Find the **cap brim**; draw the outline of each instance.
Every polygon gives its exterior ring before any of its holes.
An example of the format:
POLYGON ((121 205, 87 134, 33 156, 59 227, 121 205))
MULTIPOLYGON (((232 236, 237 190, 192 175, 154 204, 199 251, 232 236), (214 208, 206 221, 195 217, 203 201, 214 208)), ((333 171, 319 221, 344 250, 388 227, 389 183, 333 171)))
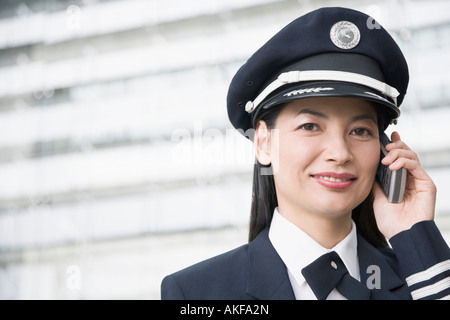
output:
POLYGON ((298 83, 284 87, 280 90, 274 93, 266 99, 261 104, 254 113, 253 119, 257 118, 257 114, 262 110, 268 109, 275 106, 282 105, 289 102, 300 99, 316 97, 352 97, 374 102, 382 108, 392 120, 400 117, 400 112, 394 103, 390 101, 375 90, 361 85, 345 82, 323 81, 313 81, 315 82, 298 83))

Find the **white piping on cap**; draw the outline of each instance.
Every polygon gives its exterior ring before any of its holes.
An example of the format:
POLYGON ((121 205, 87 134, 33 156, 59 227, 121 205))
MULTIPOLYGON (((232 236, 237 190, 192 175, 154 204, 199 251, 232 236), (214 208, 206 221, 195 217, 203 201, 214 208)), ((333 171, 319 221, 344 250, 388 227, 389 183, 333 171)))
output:
POLYGON ((249 101, 246 103, 245 110, 249 113, 255 110, 258 105, 268 96, 277 89, 287 84, 309 81, 335 81, 348 82, 366 86, 376 90, 382 94, 391 98, 396 106, 397 104, 397 98, 399 94, 398 90, 379 80, 360 74, 350 72, 327 70, 315 70, 311 71, 291 71, 280 74, 277 79, 270 84, 256 97, 254 101, 249 101))

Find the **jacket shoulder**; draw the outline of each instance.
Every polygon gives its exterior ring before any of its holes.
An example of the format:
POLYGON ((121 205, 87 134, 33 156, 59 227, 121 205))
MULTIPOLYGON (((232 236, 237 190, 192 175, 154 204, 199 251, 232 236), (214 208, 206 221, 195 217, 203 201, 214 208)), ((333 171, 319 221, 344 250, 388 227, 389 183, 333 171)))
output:
POLYGON ((161 299, 187 299, 191 300, 202 299, 245 299, 245 297, 238 296, 246 292, 245 287, 247 282, 249 265, 248 252, 248 243, 235 249, 203 261, 167 276, 163 280, 161 286, 161 299))

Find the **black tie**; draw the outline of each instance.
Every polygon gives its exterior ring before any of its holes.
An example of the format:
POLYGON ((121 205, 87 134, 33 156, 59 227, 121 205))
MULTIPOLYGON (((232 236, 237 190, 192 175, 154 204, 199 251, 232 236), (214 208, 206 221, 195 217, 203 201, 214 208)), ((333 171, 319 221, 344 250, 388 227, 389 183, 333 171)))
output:
POLYGON ((357 280, 350 276, 347 269, 339 256, 336 252, 332 251, 322 256, 306 267, 302 269, 302 273, 314 293, 319 300, 325 300, 333 289, 335 288, 345 297, 350 300, 368 300, 370 297, 370 290, 357 280))

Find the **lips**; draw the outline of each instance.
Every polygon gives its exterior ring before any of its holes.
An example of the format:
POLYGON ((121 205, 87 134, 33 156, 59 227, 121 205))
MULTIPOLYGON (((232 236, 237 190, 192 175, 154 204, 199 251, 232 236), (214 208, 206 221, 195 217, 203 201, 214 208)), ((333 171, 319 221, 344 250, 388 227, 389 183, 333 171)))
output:
POLYGON ((316 182, 326 187, 331 189, 340 190, 345 189, 349 187, 355 182, 357 177, 349 173, 321 172, 323 173, 317 173, 312 175, 316 182))

